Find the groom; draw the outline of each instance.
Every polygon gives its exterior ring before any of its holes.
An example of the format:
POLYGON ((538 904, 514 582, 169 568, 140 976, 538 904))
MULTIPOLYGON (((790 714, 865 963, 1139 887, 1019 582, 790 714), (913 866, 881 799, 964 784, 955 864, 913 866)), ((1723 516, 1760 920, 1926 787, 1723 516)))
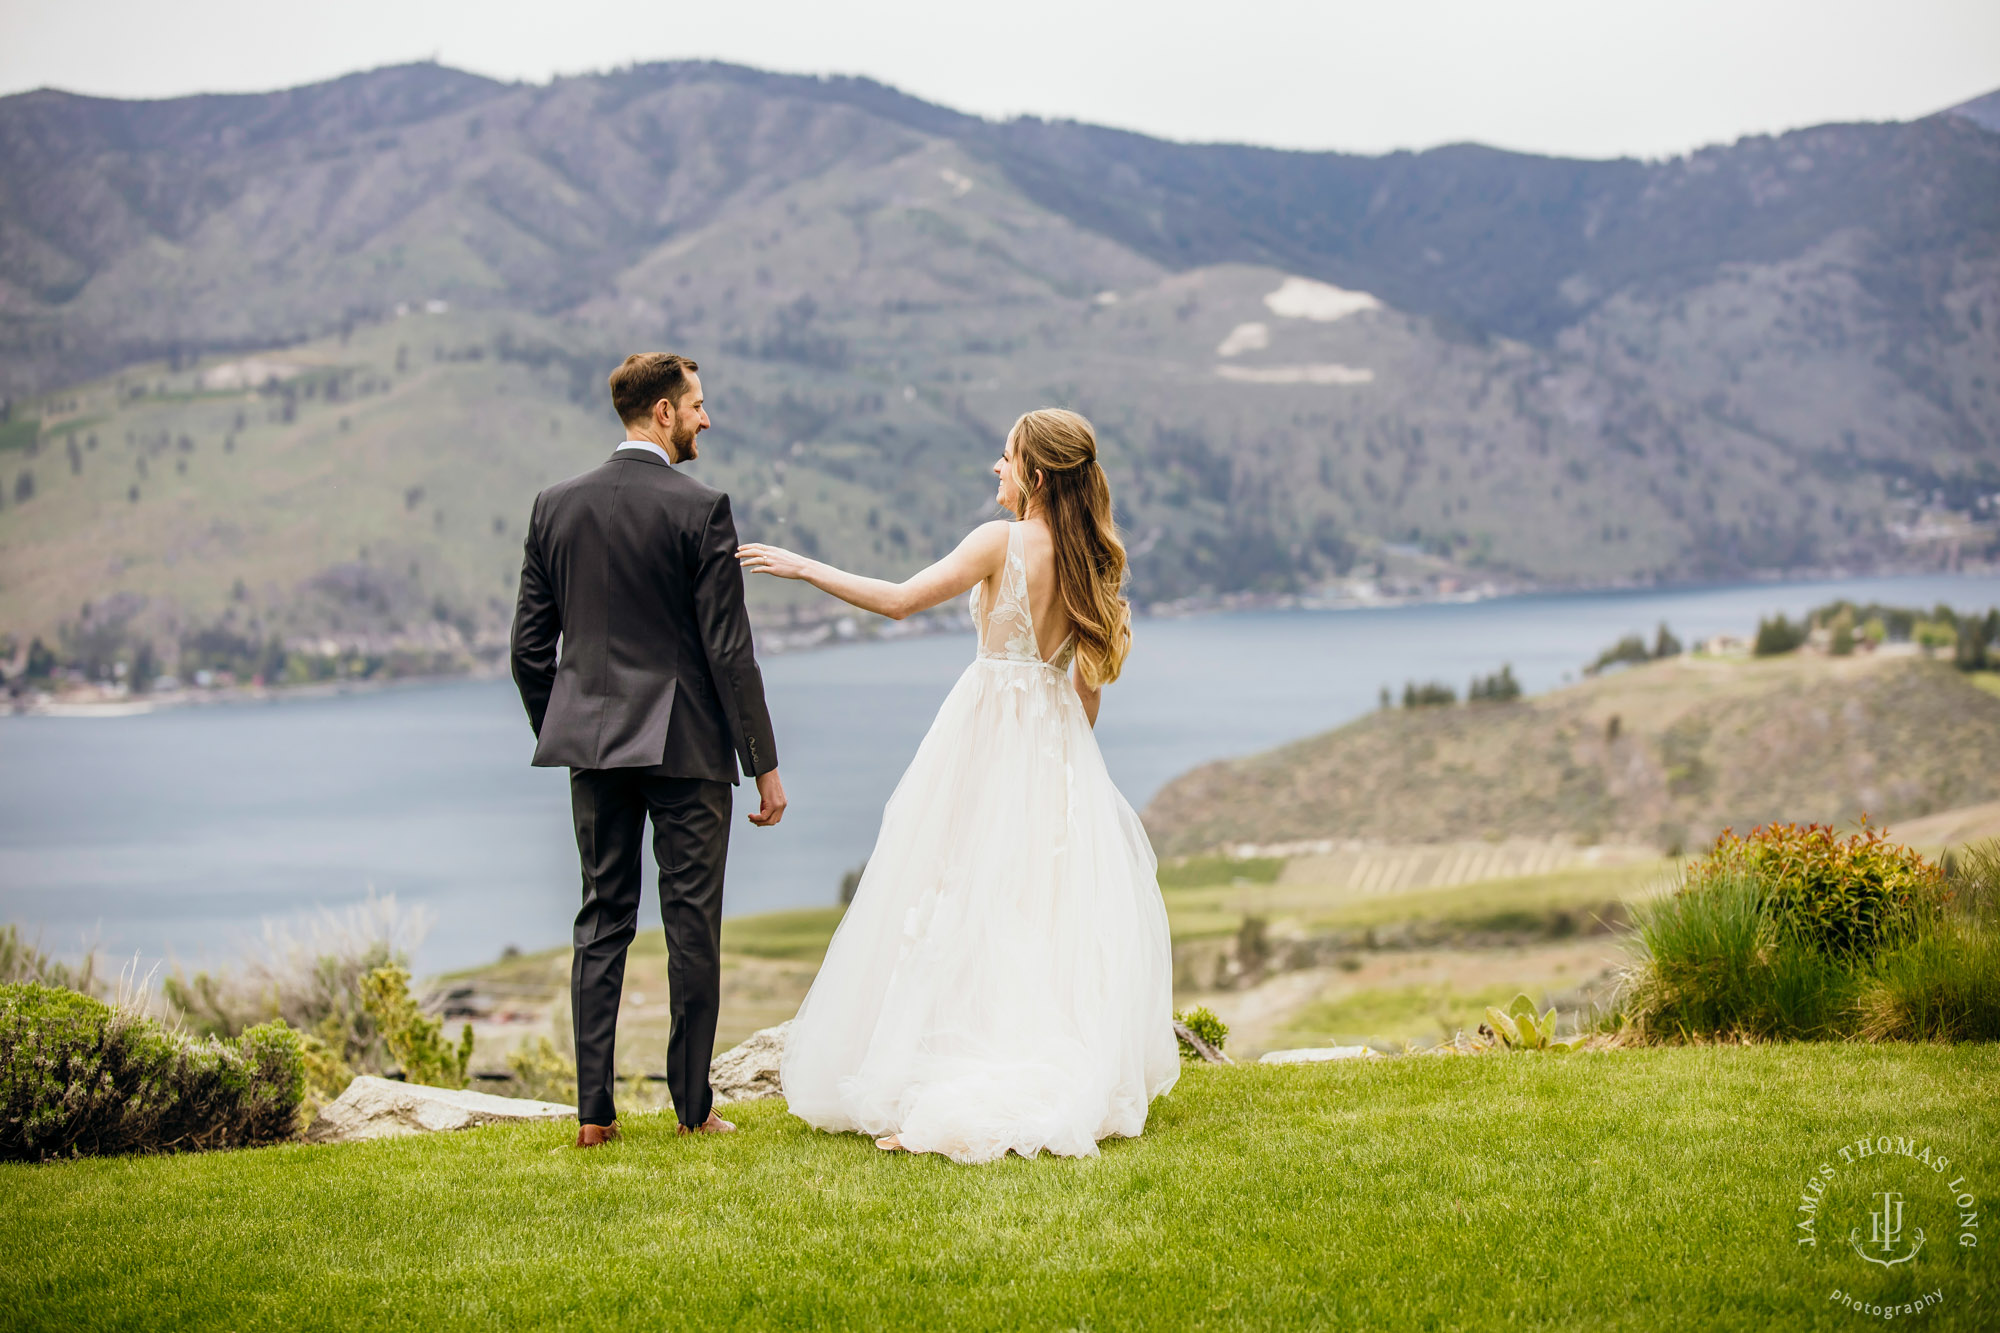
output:
POLYGON ((735 1127, 714 1114, 708 1076, 719 1008, 719 936, 731 795, 737 765, 755 780, 761 804, 751 824, 776 825, 787 807, 746 609, 729 498, 676 468, 698 457, 697 435, 710 425, 695 362, 675 354, 633 354, 609 378, 612 400, 628 436, 606 463, 538 494, 530 520, 513 634, 512 671, 538 740, 533 764, 570 768, 573 816, 582 869, 582 903, 573 934, 572 1002, 578 1081, 578 1147, 595 1147, 618 1133, 613 1098, 615 1032, 627 949, 636 932, 641 886, 641 840, 650 815, 669 962, 671 1017, 667 1077, 681 1132, 725 1133, 735 1127))

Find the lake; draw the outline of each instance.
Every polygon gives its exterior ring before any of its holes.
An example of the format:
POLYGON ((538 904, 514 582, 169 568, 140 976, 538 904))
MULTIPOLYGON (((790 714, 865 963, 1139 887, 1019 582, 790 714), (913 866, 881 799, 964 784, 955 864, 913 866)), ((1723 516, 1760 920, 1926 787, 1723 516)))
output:
MULTIPOLYGON (((427 972, 488 961, 509 944, 532 950, 565 942, 579 891, 564 772, 530 769, 531 737, 511 682, 465 681, 414 685, 340 697, 222 705, 107 719, 0 718, 0 919, 21 924, 53 952, 76 953, 90 940, 115 956, 225 963, 265 920, 387 893, 431 909, 436 921, 415 961, 427 972)), ((1111 772, 1135 807, 1189 766, 1323 731, 1374 707, 1380 687, 1437 678, 1463 691, 1469 678, 1508 663, 1529 693, 1560 685, 1618 636, 1668 623, 1687 642, 1719 632, 1751 633, 1760 614, 1800 612, 1836 597, 1968 609, 2000 604, 2000 575, 1980 574, 1509 598, 1483 602, 1354 610, 1242 612, 1140 622, 1125 676, 1106 693, 1098 730, 1111 772)), ((882 805, 973 648, 970 632, 778 655, 763 663, 791 810, 776 830, 747 825, 755 791, 739 787, 727 891, 730 914, 835 903, 840 875, 869 854, 882 805)), ((659 928, 650 886, 641 928, 659 928)))

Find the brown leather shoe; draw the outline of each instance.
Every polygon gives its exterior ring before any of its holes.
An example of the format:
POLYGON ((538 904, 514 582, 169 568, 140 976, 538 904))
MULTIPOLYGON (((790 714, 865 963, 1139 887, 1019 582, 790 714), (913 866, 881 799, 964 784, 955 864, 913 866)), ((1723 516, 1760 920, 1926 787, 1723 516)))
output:
POLYGON ((712 1110, 709 1116, 701 1125, 692 1127, 682 1124, 677 1127, 677 1133, 681 1135, 696 1134, 717 1134, 735 1132, 738 1127, 733 1123, 722 1119, 712 1110))
POLYGON ((601 1126, 585 1124, 580 1125, 575 1147, 580 1149, 597 1147, 620 1137, 619 1125, 615 1121, 607 1126, 601 1126))

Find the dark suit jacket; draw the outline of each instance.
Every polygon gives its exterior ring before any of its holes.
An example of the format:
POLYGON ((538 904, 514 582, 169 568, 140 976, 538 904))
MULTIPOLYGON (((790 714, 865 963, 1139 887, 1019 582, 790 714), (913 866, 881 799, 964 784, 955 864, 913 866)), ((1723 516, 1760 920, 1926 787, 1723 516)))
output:
POLYGON ((584 769, 652 768, 660 775, 737 782, 736 768, 753 777, 777 767, 777 754, 752 641, 728 496, 690 478, 646 450, 621 450, 599 468, 550 487, 537 496, 529 526, 513 633, 512 670, 538 740, 533 764, 584 769))

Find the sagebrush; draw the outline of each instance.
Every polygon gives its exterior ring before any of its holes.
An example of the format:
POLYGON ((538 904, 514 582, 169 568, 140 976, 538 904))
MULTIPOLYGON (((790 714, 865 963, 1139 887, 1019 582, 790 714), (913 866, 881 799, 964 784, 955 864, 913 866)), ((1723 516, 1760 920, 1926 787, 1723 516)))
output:
POLYGON ((298 1035, 281 1021, 252 1027, 233 1040, 182 1035, 138 1014, 65 988, 31 983, 0 985, 0 1157, 35 1160, 51 1157, 244 1146, 287 1139, 294 1134, 306 1082, 298 1035))

